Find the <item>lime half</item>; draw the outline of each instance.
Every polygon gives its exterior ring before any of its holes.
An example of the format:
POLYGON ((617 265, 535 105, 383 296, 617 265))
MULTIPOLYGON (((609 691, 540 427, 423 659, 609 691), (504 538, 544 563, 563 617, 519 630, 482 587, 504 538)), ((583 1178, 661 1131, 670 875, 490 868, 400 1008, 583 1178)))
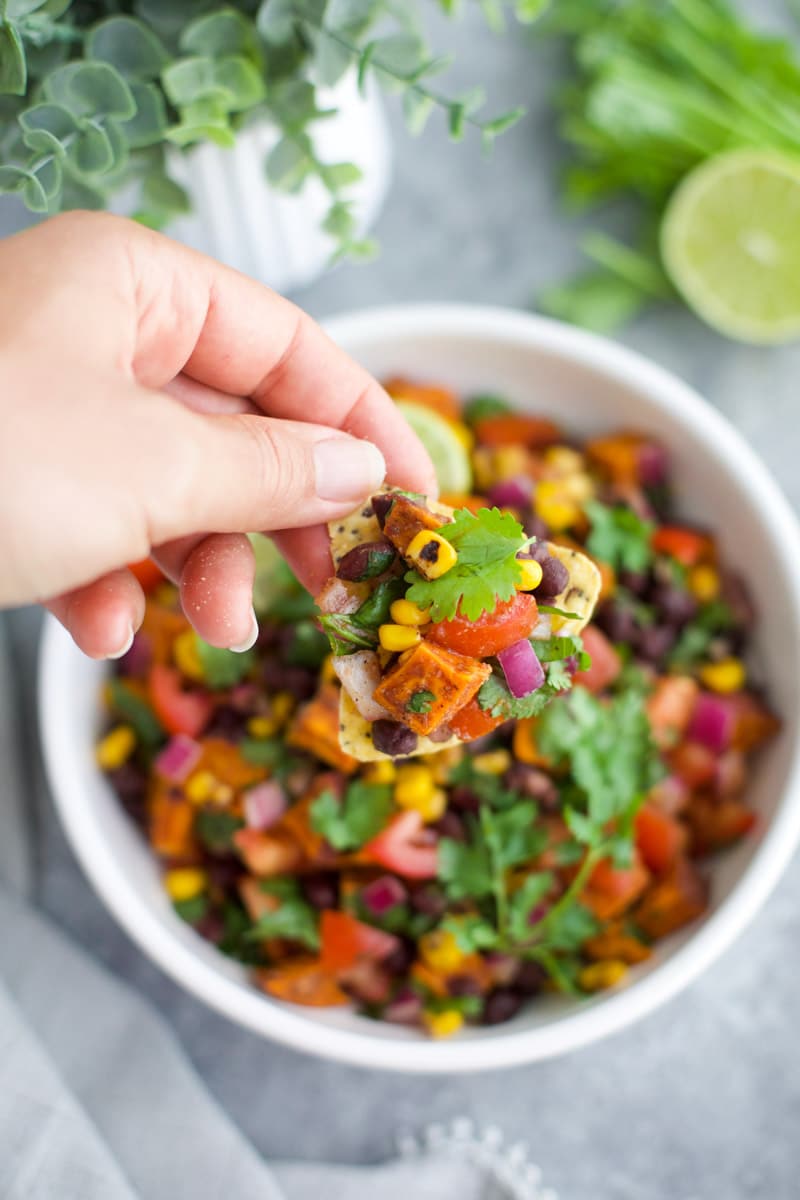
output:
POLYGON ((780 343, 800 337, 800 158, 754 149, 742 149, 714 157, 691 172, 676 190, 667 208, 661 230, 661 252, 666 269, 688 304, 711 326, 731 338, 758 344, 780 343))
POLYGON ((444 494, 468 494, 472 485, 472 472, 468 451, 451 423, 435 411, 418 404, 399 399, 397 405, 427 450, 434 465, 440 490, 444 494))

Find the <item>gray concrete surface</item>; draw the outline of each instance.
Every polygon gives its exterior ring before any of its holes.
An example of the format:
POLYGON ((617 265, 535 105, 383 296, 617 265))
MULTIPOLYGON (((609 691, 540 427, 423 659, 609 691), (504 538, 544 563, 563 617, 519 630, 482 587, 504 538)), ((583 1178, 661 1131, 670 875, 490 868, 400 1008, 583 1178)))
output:
MULTIPOLYGON (((164 1011, 209 1087, 265 1155, 350 1162, 378 1160, 389 1152, 396 1129, 462 1114, 503 1126, 512 1138, 524 1139, 563 1200, 783 1200, 800 1195, 800 1036, 798 1032, 798 945, 800 941, 800 866, 797 862, 752 928, 703 980, 639 1026, 588 1050, 543 1065, 471 1078, 408 1079, 321 1063, 262 1041, 209 1012, 162 976, 121 933, 93 895, 68 850, 50 809, 38 813, 42 905, 63 927, 164 1011)), ((397 149, 396 178, 379 229, 383 256, 369 267, 343 267, 296 298, 318 316, 378 303, 438 299, 527 306, 535 290, 575 265, 577 228, 558 208, 554 179, 560 156, 546 99, 560 67, 550 51, 530 51, 522 36, 501 42, 470 18, 446 35, 460 55, 455 79, 486 81, 497 108, 524 102, 530 115, 499 143, 493 161, 486 163, 473 143, 450 149, 438 124, 419 141, 407 140, 393 112, 397 149)), ((678 309, 648 316, 626 332, 624 340, 692 382, 740 428, 797 505, 800 499, 797 381, 800 347, 765 352, 725 343, 678 309)), ((15 618, 16 640, 31 732, 34 617, 15 618)), ((16 214, 0 208, 0 228, 11 229, 16 214)))

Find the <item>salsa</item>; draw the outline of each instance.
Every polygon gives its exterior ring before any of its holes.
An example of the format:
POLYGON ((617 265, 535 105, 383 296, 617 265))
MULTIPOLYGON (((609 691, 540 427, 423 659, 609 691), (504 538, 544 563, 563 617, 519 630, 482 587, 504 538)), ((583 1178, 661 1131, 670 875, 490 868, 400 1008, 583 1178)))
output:
POLYGON ((709 904, 708 860, 751 831, 758 818, 746 801, 751 757, 778 730, 747 647, 756 617, 744 582, 721 559, 713 531, 684 523, 672 501, 668 455, 656 441, 629 430, 582 442, 547 419, 514 414, 499 397, 458 398, 441 388, 420 388, 403 381, 404 396, 447 421, 465 449, 472 491, 442 498, 456 513, 495 513, 530 537, 541 566, 486 614, 446 608, 437 622, 422 621, 431 592, 410 593, 382 536, 362 547, 330 584, 340 597, 322 613, 274 553, 257 578, 259 639, 245 655, 216 649, 199 640, 182 614, 174 587, 151 576, 145 622, 103 693, 109 724, 97 748, 98 763, 162 865, 165 890, 177 914, 206 939, 250 968, 255 985, 279 1000, 310 1006, 352 1005, 364 1016, 447 1037, 466 1024, 504 1023, 542 992, 588 993, 619 985, 660 940, 701 916, 709 904), (420 634, 385 655, 424 654, 423 671, 393 677, 394 700, 408 717, 401 724, 376 712, 372 723, 387 750, 368 763, 349 753, 339 734, 342 663, 355 697, 384 626, 420 634), (549 546, 590 557, 599 571, 600 595, 591 623, 575 634, 564 611, 547 603, 566 583, 549 546), (481 669, 447 719, 448 740, 419 751, 419 729, 434 733, 443 678, 463 687, 463 657, 481 669), (537 689, 513 688, 519 673, 537 689), (348 650, 334 655, 337 636, 348 650))

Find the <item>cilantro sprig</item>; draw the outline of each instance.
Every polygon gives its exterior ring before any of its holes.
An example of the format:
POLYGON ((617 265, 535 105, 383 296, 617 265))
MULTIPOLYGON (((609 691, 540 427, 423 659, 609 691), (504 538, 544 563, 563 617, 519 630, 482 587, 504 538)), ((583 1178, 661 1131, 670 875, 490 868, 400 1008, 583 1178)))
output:
POLYGON ((256 941, 272 938, 281 938, 300 943, 312 950, 317 950, 320 944, 317 911, 302 897, 297 880, 291 877, 278 877, 260 881, 260 891, 281 901, 274 911, 263 913, 245 935, 248 940, 256 941))
POLYGON ((436 580, 425 580, 413 569, 404 576, 409 587, 405 597, 422 608, 429 608, 434 622, 452 619, 459 612, 471 621, 494 611, 498 602, 510 600, 521 577, 521 567, 515 555, 536 539, 528 538, 519 522, 510 513, 503 513, 497 508, 486 508, 474 513, 467 509, 457 510, 451 523, 442 528, 442 533, 457 551, 459 561, 448 571, 436 580))
POLYGON ((647 570, 655 557, 650 544, 655 525, 651 522, 643 520, 630 509, 621 505, 611 507, 591 499, 583 507, 592 525, 585 546, 591 555, 604 561, 615 570, 625 570, 639 573, 647 570))
POLYGON ((347 852, 358 849, 378 834, 385 825, 393 809, 392 790, 388 785, 366 783, 360 780, 354 780, 347 787, 344 797, 340 800, 332 790, 324 790, 310 805, 310 821, 312 829, 323 837, 336 851, 347 852))
POLYGON ((567 666, 567 660, 576 657, 580 671, 587 669, 591 663, 590 657, 584 650, 580 637, 563 636, 546 639, 530 639, 538 657, 545 667, 545 681, 539 688, 525 697, 517 698, 512 695, 504 678, 500 673, 495 672, 484 683, 478 693, 477 700, 480 707, 494 716, 509 719, 525 719, 537 716, 544 711, 554 696, 571 688, 572 678, 567 666))

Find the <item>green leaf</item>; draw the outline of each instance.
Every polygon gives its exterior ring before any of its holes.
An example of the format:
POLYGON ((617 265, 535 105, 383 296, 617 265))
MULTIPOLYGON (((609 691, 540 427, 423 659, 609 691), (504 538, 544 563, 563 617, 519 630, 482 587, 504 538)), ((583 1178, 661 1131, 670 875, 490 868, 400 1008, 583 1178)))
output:
POLYGON ((265 85, 260 71, 250 60, 241 56, 229 56, 215 61, 214 74, 217 84, 228 94, 228 111, 237 112, 251 108, 258 104, 265 96, 265 85))
POLYGON ((0 94, 17 95, 25 95, 27 80, 27 71, 25 53, 22 41, 15 26, 4 20, 0 20, 0 94))
POLYGON ((533 23, 537 20, 547 11, 550 6, 550 0, 515 0, 514 8, 516 19, 522 23, 533 23))
POLYGON ((336 201, 329 210, 323 222, 322 228, 333 237, 343 241, 349 239, 356 229, 356 220, 350 204, 344 201, 336 201))
POLYGON ((45 82, 45 92, 48 99, 65 107, 75 115, 82 117, 109 116, 124 121, 135 115, 135 103, 130 89, 120 73, 107 63, 83 61, 67 63, 52 73, 45 82))
POLYGON ((415 713, 422 714, 429 712, 432 705, 436 699, 436 694, 426 689, 420 689, 411 695, 405 706, 407 710, 415 713))
POLYGON ((382 5, 379 0, 328 0, 325 10, 325 23, 328 28, 356 38, 362 36, 373 22, 380 14, 382 5))
POLYGON ((534 872, 527 876, 520 887, 510 895, 508 909, 508 934, 511 941, 523 943, 535 936, 535 926, 530 923, 531 915, 544 900, 552 890, 555 882, 555 877, 550 871, 534 872))
POLYGON ((349 851, 358 849, 378 834, 385 826, 394 809, 391 787, 387 785, 371 784, 356 780, 348 784, 343 801, 331 790, 324 792, 314 800, 310 808, 310 822, 313 829, 324 838, 336 851, 349 851))
MULTIPOLYGON (((114 714, 132 726, 138 738, 146 748, 153 749, 159 746, 166 738, 166 734, 158 719, 149 704, 133 692, 120 679, 113 679, 108 683, 109 697, 109 706, 114 714)), ((0 187, 3 181, 0 175, 0 187)))
POLYGON ((416 36, 409 33, 396 33, 377 39, 372 57, 372 65, 382 85, 390 90, 396 90, 400 83, 416 81, 420 69, 424 67, 427 59, 424 43, 416 36))
POLYGON ((28 147, 38 153, 54 153, 60 158, 67 152, 63 143, 72 136, 77 128, 76 120, 67 109, 59 105, 45 103, 35 105, 19 114, 18 121, 24 132, 23 139, 28 147))
POLYGON ((161 80, 168 99, 177 107, 183 107, 199 100, 216 99, 224 106, 229 98, 225 89, 218 80, 214 61, 207 57, 195 56, 174 61, 162 71, 161 80))
POLYGON ((314 53, 313 64, 314 74, 322 86, 333 87, 341 80, 354 61, 354 54, 348 45, 343 45, 337 38, 323 29, 318 31, 314 39, 314 53))
POLYGON ((251 21, 236 9, 228 7, 200 16, 189 24, 182 32, 179 43, 181 49, 184 53, 215 58, 232 55, 243 56, 258 64, 261 57, 256 29, 251 21))
POLYGON ((564 284, 553 286, 541 292, 538 298, 538 307, 544 312, 554 317, 599 333, 610 333, 625 324, 641 311, 647 301, 645 295, 627 281, 604 271, 596 271, 581 275, 564 284))
POLYGON ((284 136, 270 152, 266 161, 266 175, 269 182, 277 188, 290 192, 298 190, 314 168, 312 149, 307 135, 300 134, 293 136, 284 136))
POLYGON ((255 661, 255 655, 252 650, 241 653, 228 649, 212 646, 195 634, 195 644, 200 661, 205 682, 212 689, 222 689, 231 687, 240 682, 251 670, 255 661))
POLYGON ((135 80, 144 82, 158 78, 170 57, 162 42, 143 22, 132 17, 122 15, 109 17, 92 28, 86 38, 86 58, 111 64, 128 82, 135 80))
POLYGON ((626 506, 611 507, 594 500, 587 502, 584 507, 591 524, 591 529, 585 545, 589 553, 607 563, 615 569, 639 573, 647 570, 655 557, 650 544, 655 525, 651 522, 644 521, 626 506))
POLYGON ((363 178, 363 171, 356 164, 349 162, 341 162, 330 164, 324 164, 320 171, 320 175, 326 187, 333 193, 353 186, 363 178))
POLYGON ((525 800, 506 810, 495 811, 483 806, 480 811, 481 830, 491 853, 495 871, 503 872, 511 868, 528 862, 543 850, 547 840, 547 834, 544 829, 535 826, 537 811, 535 803, 525 800))
POLYGON ((402 101, 403 113, 407 127, 412 136, 417 136, 422 133, 429 117, 435 106, 433 99, 422 90, 412 87, 404 92, 402 101))
POLYGON ((358 650, 367 649, 373 649, 377 646, 378 636, 375 629, 368 628, 356 621, 355 617, 333 614, 326 614, 319 618, 320 624, 329 640, 332 652, 336 656, 350 654, 358 650))
POLYGON ((67 152, 69 163, 82 174, 101 174, 108 171, 114 165, 114 152, 107 132, 101 125, 87 122, 83 124, 81 131, 67 152))
POLYGON ((37 166, 36 173, 36 180, 44 192, 48 202, 48 210, 60 193, 62 181, 62 168, 60 159, 54 156, 37 166))
POLYGON ((177 915, 186 922, 193 925, 198 923, 206 915, 209 905, 208 897, 201 893, 187 900, 174 902, 173 908, 177 915))
POLYGON ((275 938, 282 938, 300 943, 315 951, 319 949, 318 912, 302 898, 297 880, 276 878, 271 880, 262 880, 260 885, 262 892, 280 899, 280 904, 274 911, 263 913, 246 935, 251 940, 261 940, 275 938))
POLYGON ((137 109, 136 114, 122 125, 121 129, 129 147, 133 149, 139 149, 160 143, 168 126, 167 110, 162 91, 156 84, 134 82, 130 85, 137 109))
POLYGON ((203 844, 210 850, 218 853, 231 850, 233 846, 233 835, 245 825, 242 819, 225 810, 207 807, 199 810, 195 819, 195 832, 203 844))
POLYGON ((64 211, 72 209, 80 209, 98 211, 106 207, 108 199, 107 191, 97 186, 90 184, 68 171, 63 177, 60 208, 64 211))
POLYGON ((446 915, 436 930, 452 933, 460 950, 465 954, 490 950, 497 947, 499 940, 499 931, 488 920, 474 914, 455 915, 446 915))
POLYGON ((256 26, 259 33, 268 43, 279 46, 292 42, 296 35, 300 16, 298 8, 297 0, 263 0, 258 9, 256 19, 256 26))
POLYGON ((450 898, 455 900, 471 898, 479 899, 493 893, 493 877, 492 864, 488 848, 482 838, 466 844, 452 839, 441 838, 438 844, 438 879, 443 883, 450 898))
POLYGON ((481 421, 497 416, 505 415, 513 411, 512 407, 506 399, 492 394, 479 394, 468 399, 463 410, 463 418, 469 425, 474 425, 481 421))

